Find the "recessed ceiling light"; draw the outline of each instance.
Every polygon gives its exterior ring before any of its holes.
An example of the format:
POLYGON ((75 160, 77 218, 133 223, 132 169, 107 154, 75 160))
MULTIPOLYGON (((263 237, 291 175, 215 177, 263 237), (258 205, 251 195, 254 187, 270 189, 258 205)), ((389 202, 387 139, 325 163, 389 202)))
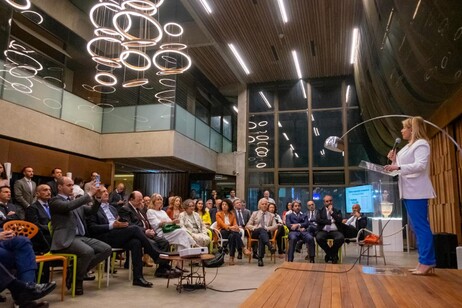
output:
POLYGON ((346 91, 346 103, 348 103, 349 99, 350 89, 350 85, 348 85, 346 91))
POLYGON ((281 16, 284 23, 287 23, 288 21, 288 19, 285 6, 284 4, 284 0, 277 0, 280 12, 281 12, 281 16))
POLYGON ((300 87, 301 87, 304 99, 308 98, 307 97, 305 88, 305 84, 303 80, 300 80, 300 87))
POLYGON ((272 107, 268 100, 262 91, 259 91, 259 93, 265 103, 268 107, 268 108, 272 108, 272 107))
POLYGON ((299 158, 299 156, 295 151, 294 155, 298 158, 299 158))
POLYGON ((290 144, 290 147, 293 151, 294 149, 294 148, 292 144, 290 144))
POLYGON ((357 48, 358 42, 359 32, 358 28, 354 28, 353 31, 352 43, 351 47, 350 56, 350 64, 354 64, 356 62, 357 52, 357 48))
POLYGON ((238 113, 238 109, 237 106, 233 105, 233 110, 237 113, 238 113))
POLYGON ((209 14, 213 13, 212 12, 212 10, 207 0, 200 0, 201 3, 204 8, 207 12, 209 14))
POLYGON ((286 133, 283 133, 283 135, 288 142, 289 140, 289 139, 286 133))
POLYGON ((301 79, 302 77, 300 66, 297 54, 298 53, 294 50, 292 50, 292 52, 293 58, 297 73, 298 79, 301 79))
POLYGON ((278 121, 278 127, 282 128, 282 125, 280 121, 278 121))

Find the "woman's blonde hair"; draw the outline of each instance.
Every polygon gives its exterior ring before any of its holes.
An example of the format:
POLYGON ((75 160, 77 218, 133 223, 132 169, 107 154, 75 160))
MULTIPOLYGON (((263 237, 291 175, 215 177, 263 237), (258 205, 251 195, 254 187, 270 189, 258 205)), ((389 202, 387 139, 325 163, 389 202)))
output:
POLYGON ((162 201, 163 199, 164 198, 160 195, 161 194, 156 193, 152 194, 150 204, 149 202, 148 209, 155 209, 155 201, 160 198, 162 201))
POLYGON ((411 117, 403 121, 402 120, 403 127, 412 129, 411 130, 411 138, 410 142, 411 144, 415 142, 416 140, 420 139, 424 139, 428 141, 428 137, 426 133, 425 123, 423 118, 419 116, 415 116, 417 117, 411 117))

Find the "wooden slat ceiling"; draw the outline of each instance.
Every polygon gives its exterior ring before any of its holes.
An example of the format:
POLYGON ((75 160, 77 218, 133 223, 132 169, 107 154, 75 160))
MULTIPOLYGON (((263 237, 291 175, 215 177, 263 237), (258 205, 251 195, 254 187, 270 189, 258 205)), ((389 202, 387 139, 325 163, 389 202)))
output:
POLYGON ((291 51, 296 49, 299 56, 303 78, 315 78, 333 76, 348 75, 353 73, 353 66, 349 63, 352 34, 353 29, 360 21, 362 7, 361 0, 285 0, 289 21, 285 25, 282 21, 276 0, 208 0, 213 10, 213 14, 207 14, 199 1, 183 0, 183 4, 203 30, 213 39, 213 45, 192 47, 190 53, 194 62, 218 88, 241 81, 247 84, 272 81, 298 79, 293 61, 291 51), (228 43, 233 43, 246 61, 251 73, 247 76, 241 69, 228 47, 228 43), (314 43, 314 55, 310 45, 314 43), (277 58, 272 50, 273 45, 277 58), (231 72, 235 73, 233 78, 231 72))

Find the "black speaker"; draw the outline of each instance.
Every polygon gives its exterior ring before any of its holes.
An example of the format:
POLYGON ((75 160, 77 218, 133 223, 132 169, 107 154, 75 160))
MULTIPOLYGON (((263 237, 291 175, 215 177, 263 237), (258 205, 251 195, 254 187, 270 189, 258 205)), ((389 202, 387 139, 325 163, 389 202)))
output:
POLYGON ((457 267, 456 248, 458 244, 457 234, 445 233, 435 233, 433 237, 434 237, 434 242, 436 257, 436 268, 451 268, 456 269, 457 267))

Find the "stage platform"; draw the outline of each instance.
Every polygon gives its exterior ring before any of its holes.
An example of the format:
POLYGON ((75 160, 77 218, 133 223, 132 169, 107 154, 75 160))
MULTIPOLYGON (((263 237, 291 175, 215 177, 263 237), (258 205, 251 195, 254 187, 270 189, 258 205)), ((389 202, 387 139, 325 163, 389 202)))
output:
POLYGON ((436 269, 435 275, 427 276, 415 276, 408 272, 406 268, 388 267, 383 266, 371 267, 357 265, 347 272, 353 264, 324 264, 294 263, 284 262, 255 292, 248 297, 241 307, 255 308, 260 307, 388 307, 462 307, 462 270, 448 269, 436 269))

